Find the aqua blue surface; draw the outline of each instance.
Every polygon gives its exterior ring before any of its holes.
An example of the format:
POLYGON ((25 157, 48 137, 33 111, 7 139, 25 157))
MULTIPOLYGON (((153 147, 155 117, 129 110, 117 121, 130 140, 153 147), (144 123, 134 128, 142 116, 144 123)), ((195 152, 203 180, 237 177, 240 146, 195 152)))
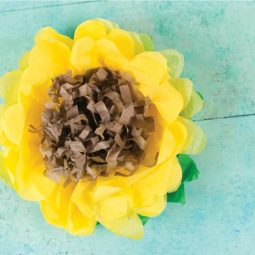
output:
POLYGON ((32 37, 39 28, 49 25, 66 34, 71 35, 75 26, 85 19, 99 16, 114 20, 126 28, 132 30, 149 32, 153 37, 159 49, 170 47, 178 49, 184 53, 186 63, 184 74, 192 79, 206 100, 205 110, 196 117, 208 136, 208 145, 205 151, 195 158, 201 172, 199 180, 186 185, 186 202, 185 206, 170 204, 161 216, 150 220, 145 227, 145 236, 141 241, 135 241, 116 236, 99 226, 94 235, 89 237, 74 237, 62 230, 48 225, 44 221, 37 204, 23 201, 7 186, 0 184, 0 255, 113 255, 141 255, 145 254, 170 255, 255 255, 255 166, 255 88, 254 84, 255 64, 255 2, 157 2, 153 1, 140 3, 136 2, 102 2, 98 1, 85 3, 53 1, 47 2, 0 2, 0 75, 15 67, 21 53, 32 46, 32 37))

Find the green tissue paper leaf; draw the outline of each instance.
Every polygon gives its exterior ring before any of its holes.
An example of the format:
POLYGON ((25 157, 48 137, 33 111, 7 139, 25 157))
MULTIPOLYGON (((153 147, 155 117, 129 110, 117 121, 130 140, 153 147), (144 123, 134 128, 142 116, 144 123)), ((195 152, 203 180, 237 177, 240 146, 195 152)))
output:
POLYGON ((199 173, 199 172, 195 163, 188 155, 184 154, 179 154, 178 157, 179 162, 181 166, 183 175, 181 184, 177 190, 177 191, 170 193, 167 194, 167 202, 171 202, 184 204, 185 202, 185 193, 184 182, 189 182, 198 179, 199 173))
POLYGON ((142 42, 144 46, 145 51, 153 51, 154 49, 154 44, 152 38, 149 34, 140 33, 139 35, 142 42))
POLYGON ((141 221, 143 225, 145 225, 149 219, 149 217, 145 216, 139 215, 141 221))
POLYGON ((179 154, 178 157, 179 162, 181 166, 183 174, 182 181, 183 182, 189 182, 198 179, 199 174, 199 170, 198 170, 196 165, 195 163, 188 155, 184 154, 179 154))
POLYGON ((184 185, 182 182, 180 186, 177 190, 177 191, 170 193, 167 194, 167 202, 171 202, 184 204, 185 202, 185 192, 184 185))

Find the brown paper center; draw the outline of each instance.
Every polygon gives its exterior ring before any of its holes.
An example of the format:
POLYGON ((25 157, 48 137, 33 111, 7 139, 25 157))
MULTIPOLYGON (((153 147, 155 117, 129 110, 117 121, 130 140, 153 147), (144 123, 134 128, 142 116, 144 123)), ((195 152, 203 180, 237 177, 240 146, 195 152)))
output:
POLYGON ((111 71, 105 68, 99 68, 88 71, 85 74, 74 77, 69 73, 61 75, 55 78, 49 90, 50 101, 45 104, 45 110, 42 114, 42 127, 43 139, 41 145, 41 149, 46 167, 45 174, 59 184, 63 179, 67 182, 72 181, 77 181, 88 178, 95 179, 99 176, 120 175, 128 176, 134 173, 140 164, 142 164, 145 150, 147 145, 148 139, 154 130, 154 120, 152 116, 148 116, 148 110, 151 104, 150 99, 144 97, 135 89, 134 82, 128 75, 115 71, 111 71))

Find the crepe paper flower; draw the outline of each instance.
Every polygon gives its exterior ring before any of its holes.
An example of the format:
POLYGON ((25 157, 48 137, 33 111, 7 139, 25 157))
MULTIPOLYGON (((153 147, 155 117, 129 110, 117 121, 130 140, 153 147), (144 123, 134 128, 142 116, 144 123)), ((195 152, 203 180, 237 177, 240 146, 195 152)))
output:
POLYGON ((149 218, 159 215, 165 208, 167 202, 184 202, 184 182, 198 178, 198 171, 195 164, 187 154, 199 154, 205 146, 205 137, 200 127, 190 118, 202 108, 203 100, 195 90, 191 81, 186 78, 180 78, 184 62, 182 55, 173 49, 155 51, 150 36, 124 30, 108 20, 95 19, 85 21, 76 28, 73 39, 58 33, 50 27, 43 28, 36 34, 34 47, 21 58, 18 69, 5 74, 0 81, 0 95, 4 101, 0 109, 1 178, 14 189, 25 200, 38 201, 45 220, 52 225, 63 228, 75 235, 87 235, 92 233, 98 223, 118 235, 138 239, 143 236, 143 226, 149 218))

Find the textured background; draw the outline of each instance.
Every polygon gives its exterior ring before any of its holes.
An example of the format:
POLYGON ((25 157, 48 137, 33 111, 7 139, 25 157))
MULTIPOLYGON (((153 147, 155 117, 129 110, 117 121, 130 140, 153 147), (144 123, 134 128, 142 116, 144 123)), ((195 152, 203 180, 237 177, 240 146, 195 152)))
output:
POLYGON ((164 2, 84 1, 6 2, 0 1, 0 75, 16 67, 19 56, 33 45, 33 36, 40 27, 51 26, 65 34, 72 35, 76 25, 87 18, 102 17, 110 19, 118 23, 126 29, 147 32, 152 35, 159 50, 168 47, 180 50, 185 56, 186 63, 184 74, 192 79, 206 100, 205 110, 196 117, 207 134, 209 142, 204 153, 195 158, 201 171, 200 180, 187 185, 186 205, 170 204, 160 217, 150 220, 145 227, 145 237, 139 241, 128 240, 114 235, 99 227, 94 235, 89 237, 73 237, 63 231, 50 226, 45 223, 36 204, 22 201, 11 189, 0 183, 0 255, 83 255, 124 255, 128 254, 137 255, 146 254, 169 255, 206 255, 223 254, 240 255, 244 254, 251 255, 255 254, 255 131, 255 14, 255 2, 164 2))

